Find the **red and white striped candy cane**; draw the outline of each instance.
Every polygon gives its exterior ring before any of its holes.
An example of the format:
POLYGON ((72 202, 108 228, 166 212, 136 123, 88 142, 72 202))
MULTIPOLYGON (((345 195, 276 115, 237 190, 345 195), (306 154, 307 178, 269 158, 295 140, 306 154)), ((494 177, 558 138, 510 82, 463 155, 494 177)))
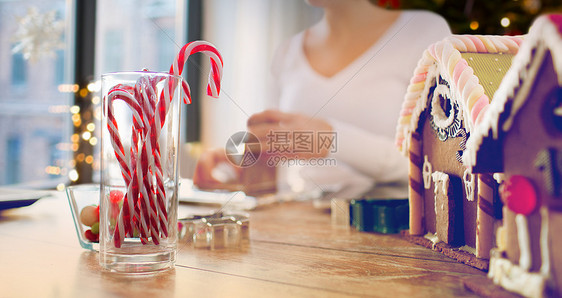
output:
MULTIPOLYGON (((140 215, 139 226, 142 239, 148 236, 148 229, 154 242, 158 244, 158 232, 162 232, 162 236, 167 237, 167 217, 165 189, 163 183, 158 140, 161 130, 165 123, 169 105, 173 97, 172 92, 176 89, 172 82, 168 82, 168 88, 164 88, 157 105, 152 105, 154 96, 151 92, 151 84, 144 82, 143 87, 136 89, 136 98, 143 113, 143 137, 139 140, 141 145, 135 153, 140 154, 140 160, 136 159, 135 167, 129 169, 130 177, 129 189, 137 185, 139 192, 140 215), (149 168, 156 176, 156 196, 152 192, 151 182, 148 178, 149 168), (153 116, 147 126, 147 121, 149 115, 153 116), (155 222, 155 214, 160 222, 155 222), (161 227, 157 231, 156 226, 161 227)), ((170 69, 170 74, 181 75, 185 63, 190 55, 199 52, 205 53, 209 56, 211 63, 207 93, 213 97, 218 97, 220 90, 220 82, 222 75, 222 59, 220 54, 212 44, 204 41, 197 41, 186 44, 181 50, 170 69)), ((119 248, 126 232, 122 230, 124 223, 121 215, 125 212, 121 212, 114 234, 114 245, 119 248)), ((189 86, 186 82, 182 80, 182 87, 184 91, 183 100, 186 104, 191 102, 191 96, 189 86)))
MULTIPOLYGON (((181 75, 185 64, 190 55, 201 52, 209 56, 211 64, 211 70, 209 74, 207 89, 207 94, 218 99, 220 92, 220 86, 222 75, 223 62, 220 54, 214 45, 206 41, 193 41, 183 46, 170 68, 170 73, 176 75, 181 75)), ((182 85, 184 92, 183 99, 186 104, 191 103, 191 97, 189 85, 185 81, 182 85)))
MULTIPOLYGON (((220 93, 220 84, 222 76, 222 58, 219 52, 211 43, 204 41, 195 41, 185 45, 180 51, 170 69, 170 73, 174 75, 181 75, 184 65, 191 54, 201 52, 209 56, 211 63, 211 68, 207 90, 208 95, 214 97, 218 97, 220 93)), ((171 81, 167 84, 169 88, 164 88, 154 111, 151 115, 154 115, 154 122, 151 122, 149 135, 151 139, 147 139, 153 146, 157 146, 158 139, 161 133, 161 129, 165 123, 166 117, 175 87, 171 81)), ((155 204, 158 208, 158 215, 163 235, 167 237, 167 219, 166 198, 160 163, 160 154, 152 156, 155 164, 157 185, 156 200, 155 204)), ((182 86, 184 90, 184 103, 191 103, 191 96, 188 84, 183 81, 182 86)), ((159 152, 159 150, 153 150, 153 152, 159 152)))
MULTIPOLYGON (((111 89, 108 93, 108 128, 111 138, 111 142, 117 159, 121 168, 125 183, 128 187, 124 199, 124 206, 119 214, 114 234, 114 239, 119 239, 119 246, 123 239, 127 234, 132 236, 134 227, 133 221, 133 217, 135 213, 135 201, 138 195, 138 189, 135 179, 132 165, 137 163, 135 153, 135 143, 134 145, 135 132, 143 131, 145 127, 149 125, 148 119, 141 116, 143 113, 142 109, 133 95, 134 90, 130 88, 122 88, 125 86, 119 85, 111 89), (113 109, 113 102, 116 100, 122 100, 130 107, 132 112, 134 125, 133 130, 133 140, 131 146, 131 165, 128 165, 124 156, 124 149, 118 132, 118 128, 113 109)), ((149 232, 139 227, 140 230, 146 234, 149 232)))
MULTIPOLYGON (((201 52, 209 56, 211 63, 211 68, 207 90, 208 95, 214 97, 218 97, 220 93, 220 84, 222 76, 222 58, 219 52, 211 43, 204 41, 194 41, 183 46, 170 68, 170 73, 174 75, 181 75, 185 64, 190 55, 201 52)), ((153 144, 157 144, 157 141, 161 133, 161 129, 164 125, 170 102, 171 102, 175 88, 174 84, 170 81, 167 88, 163 89, 160 99, 154 111, 154 121, 150 126, 150 137, 149 141, 153 144)), ((156 164, 157 191, 155 204, 158 208, 158 214, 161 228, 163 226, 162 232, 164 236, 168 236, 167 227, 167 215, 165 190, 162 177, 159 154, 153 159, 156 164)), ((189 85, 184 81, 182 81, 182 86, 184 90, 184 95, 183 97, 184 103, 191 103, 191 95, 189 85)), ((159 149, 154 151, 159 153, 159 149)))

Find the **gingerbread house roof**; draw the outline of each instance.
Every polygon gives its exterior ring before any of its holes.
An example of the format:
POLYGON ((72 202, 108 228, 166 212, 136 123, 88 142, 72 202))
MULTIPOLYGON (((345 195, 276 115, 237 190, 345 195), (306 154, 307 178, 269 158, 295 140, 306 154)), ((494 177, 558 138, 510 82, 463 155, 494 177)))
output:
POLYGON ((552 54, 553 65, 557 75, 558 85, 562 87, 562 14, 543 15, 535 20, 518 53, 513 59, 512 64, 501 83, 487 112, 483 117, 481 123, 475 128, 466 144, 467 148, 463 157, 464 164, 473 168, 477 163, 477 153, 485 138, 498 139, 498 134, 502 131, 508 131, 512 125, 514 117, 529 98, 530 84, 522 84, 526 81, 532 82, 540 67, 530 67, 536 59, 542 60, 548 49, 552 54), (507 105, 508 101, 512 103, 507 105))
POLYGON ((441 76, 449 85, 452 99, 456 101, 462 111, 461 117, 468 120, 464 121, 467 132, 471 131, 474 125, 479 122, 490 101, 509 66, 512 58, 517 52, 522 41, 522 37, 505 36, 453 35, 432 45, 425 51, 416 68, 408 86, 397 127, 396 140, 396 146, 406 154, 409 137, 417 128, 420 115, 428 105, 428 95, 437 76, 441 76))

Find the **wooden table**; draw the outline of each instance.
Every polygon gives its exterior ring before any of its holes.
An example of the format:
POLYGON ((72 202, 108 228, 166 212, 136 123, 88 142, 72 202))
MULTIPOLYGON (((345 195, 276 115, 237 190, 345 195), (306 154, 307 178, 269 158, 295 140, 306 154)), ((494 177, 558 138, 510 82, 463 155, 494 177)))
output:
MULTIPOLYGON (((44 198, 28 207, 3 211, 0 216, 0 297, 109 297, 116 296, 161 297, 215 296, 240 297, 302 296, 309 297, 344 296, 437 297, 474 295, 464 289, 461 280, 468 277, 482 278, 485 273, 454 261, 437 253, 409 243, 399 236, 365 233, 330 226, 330 213, 312 207, 311 202, 295 202, 275 204, 251 212, 250 243, 239 250, 218 250, 196 249, 184 243, 179 244, 178 260, 175 269, 152 275, 128 275, 105 272, 99 267, 97 253, 84 250, 78 245, 67 201, 62 193, 56 193, 51 197, 44 198)), ((180 205, 180 214, 192 211, 191 206, 180 205)))

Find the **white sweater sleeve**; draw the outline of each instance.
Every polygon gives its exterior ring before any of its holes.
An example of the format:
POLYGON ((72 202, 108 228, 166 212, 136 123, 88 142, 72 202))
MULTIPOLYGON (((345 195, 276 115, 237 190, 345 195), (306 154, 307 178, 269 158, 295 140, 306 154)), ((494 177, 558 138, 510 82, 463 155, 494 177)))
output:
POLYGON ((344 162, 362 173, 372 178, 378 183, 384 183, 406 181, 408 174, 408 165, 407 158, 400 153, 392 140, 386 137, 376 135, 360 128, 337 120, 328 120, 337 133, 336 152, 332 153, 328 156, 344 162))

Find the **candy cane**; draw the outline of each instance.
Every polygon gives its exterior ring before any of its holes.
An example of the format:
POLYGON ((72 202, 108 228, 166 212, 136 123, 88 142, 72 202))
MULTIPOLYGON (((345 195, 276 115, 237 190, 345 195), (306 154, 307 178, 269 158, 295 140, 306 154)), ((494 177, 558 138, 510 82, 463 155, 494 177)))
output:
MULTIPOLYGON (((140 117, 139 109, 143 115, 150 115, 150 111, 143 111, 139 104, 139 96, 142 92, 136 92, 137 100, 128 92, 114 87, 109 93, 109 97, 108 128, 112 137, 112 143, 117 157, 121 166, 125 181, 128 186, 127 193, 125 197, 124 205, 128 207, 123 209, 119 215, 114 234, 114 242, 116 247, 120 247, 122 241, 126 234, 132 235, 133 231, 133 226, 131 214, 135 214, 138 219, 138 228, 141 235, 141 240, 146 244, 149 233, 155 245, 159 243, 159 236, 157 232, 161 230, 156 220, 156 206, 152 203, 152 190, 150 181, 147 177, 148 173, 148 161, 151 142, 146 142, 147 134, 150 123, 147 117, 140 117), (113 100, 122 99, 132 108, 135 126, 136 130, 133 128, 131 150, 131 167, 129 168, 125 162, 123 154, 124 150, 118 134, 118 129, 113 114, 113 100), (141 141, 143 145, 148 143, 148 148, 143 146, 141 161, 137 161, 138 150, 137 146, 138 142, 136 131, 141 133, 141 141), (134 200, 141 195, 136 209, 134 200), (131 169, 135 169, 133 172, 131 176, 131 169), (124 220, 129 217, 130 221, 124 220)), ((167 237, 167 228, 165 228, 165 233, 167 237)), ((141 88, 145 91, 149 88, 141 88)))
MULTIPOLYGON (((142 185, 141 190, 142 196, 141 205, 143 209, 148 211, 148 220, 152 239, 155 244, 159 244, 159 233, 161 232, 164 237, 168 237, 167 222, 167 215, 163 221, 161 213, 167 214, 165 206, 160 207, 158 200, 165 200, 159 198, 159 191, 155 196, 152 180, 148 178, 151 169, 155 176, 157 188, 163 187, 163 182, 162 171, 160 161, 160 150, 157 137, 151 133, 154 124, 151 118, 148 128, 145 132, 142 145, 140 149, 141 159, 140 167, 137 166, 137 171, 139 178, 139 184, 142 185), (152 151, 152 155, 147 153, 152 151)), ((137 99, 142 107, 145 115, 154 115, 157 97, 155 90, 158 81, 144 77, 141 77, 135 86, 137 93, 137 99)))
POLYGON ((134 140, 131 146, 131 168, 127 163, 124 156, 124 149, 119 136, 117 123, 114 116, 113 103, 116 100, 122 100, 131 108, 134 120, 133 137, 135 136, 135 131, 142 131, 145 124, 148 125, 148 122, 144 123, 143 117, 141 117, 142 111, 136 100, 131 93, 134 90, 121 85, 112 88, 108 94, 108 129, 111 137, 111 141, 115 154, 120 166, 126 185, 130 186, 127 191, 124 198, 124 207, 119 214, 114 234, 114 238, 122 239, 127 234, 132 235, 134 226, 132 222, 135 211, 135 205, 136 192, 132 181, 134 180, 131 171, 132 165, 136 163, 135 147, 134 140))
MULTIPOLYGON (((132 194, 134 185, 138 185, 139 206, 139 228, 141 235, 141 240, 148 236, 149 231, 154 243, 157 245, 159 240, 157 233, 161 232, 164 237, 168 236, 167 225, 166 197, 163 181, 158 141, 173 95, 176 86, 170 80, 168 88, 164 88, 156 106, 152 105, 154 96, 153 92, 154 88, 149 82, 139 80, 141 87, 135 88, 135 97, 144 117, 139 119, 143 126, 141 137, 138 141, 140 142, 140 148, 135 148, 136 153, 131 150, 131 154, 140 155, 140 161, 136 158, 131 158, 131 167, 128 171, 129 174, 123 173, 125 182, 129 181, 127 194, 132 194), (154 188, 148 175, 151 168, 156 178, 156 195, 152 192, 154 188), (149 115, 154 115, 146 124, 149 115), (157 215, 159 223, 154 219, 157 215), (135 161, 134 168, 132 162, 135 161)), ((212 44, 202 41, 197 41, 184 45, 170 68, 170 73, 174 75, 181 75, 185 63, 190 55, 199 52, 203 52, 209 56, 211 63, 207 93, 213 97, 218 97, 220 90, 220 82, 222 75, 222 59, 219 53, 212 44)), ((126 233, 123 229, 124 224, 123 219, 124 213, 134 213, 130 210, 121 212, 114 233, 114 243, 116 247, 120 247, 126 233)), ((184 92, 182 99, 186 103, 191 103, 191 95, 189 85, 182 80, 182 88, 184 92)), ((118 138, 112 138, 116 155, 124 151, 119 148, 118 138)), ((126 173, 127 167, 122 165, 122 171, 126 173)), ((138 113, 138 107, 132 109, 138 113)), ((134 196, 129 201, 138 197, 134 196)))
MULTIPOLYGON (((181 75, 185 64, 190 55, 200 52, 209 56, 211 64, 211 70, 209 74, 207 89, 207 94, 215 98, 218 98, 220 91, 220 84, 222 76, 223 61, 220 54, 213 44, 205 41, 194 41, 183 46, 170 68, 170 73, 174 75, 181 75)), ((189 86, 184 80, 182 85, 184 92, 183 99, 186 104, 191 103, 191 96, 189 86)))
MULTIPOLYGON (((191 54, 199 52, 207 54, 210 58, 211 64, 211 68, 207 90, 208 95, 214 97, 218 97, 220 92, 220 83, 222 76, 222 58, 219 53, 213 45, 205 41, 197 41, 186 44, 182 47, 170 69, 170 73, 174 75, 181 75, 184 65, 191 54)), ((151 132, 149 134, 151 137, 149 141, 153 144, 157 144, 157 141, 161 133, 161 129, 165 123, 165 120, 175 87, 171 80, 168 85, 169 88, 164 88, 155 110, 149 115, 154 115, 154 121, 150 125, 151 132)), ((167 227, 167 212, 165 206, 165 190, 162 180, 161 168, 158 164, 156 167, 157 189, 157 199, 156 206, 158 206, 158 211, 161 227, 167 227)), ((184 90, 184 103, 191 103, 191 96, 189 86, 184 80, 182 86, 184 90)), ((154 161, 159 164, 160 156, 154 156, 154 161)), ((163 234, 167 237, 167 230, 162 230, 163 234)))

